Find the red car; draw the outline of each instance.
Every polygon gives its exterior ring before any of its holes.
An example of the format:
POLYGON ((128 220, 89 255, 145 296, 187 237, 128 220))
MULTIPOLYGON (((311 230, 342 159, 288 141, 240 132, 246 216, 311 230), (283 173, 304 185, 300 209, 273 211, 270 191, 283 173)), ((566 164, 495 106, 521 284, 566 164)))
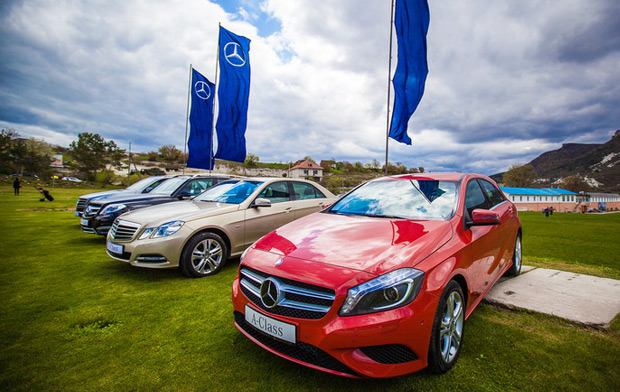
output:
POLYGON ((264 236, 244 253, 232 290, 235 324, 249 339, 272 353, 306 366, 342 376, 379 378, 398 376, 428 367, 437 374, 448 371, 456 363, 463 341, 464 323, 486 293, 503 274, 518 275, 521 265, 521 227, 515 206, 507 199, 490 178, 475 174, 432 173, 385 177, 368 182, 348 193, 326 209, 290 223, 264 236))

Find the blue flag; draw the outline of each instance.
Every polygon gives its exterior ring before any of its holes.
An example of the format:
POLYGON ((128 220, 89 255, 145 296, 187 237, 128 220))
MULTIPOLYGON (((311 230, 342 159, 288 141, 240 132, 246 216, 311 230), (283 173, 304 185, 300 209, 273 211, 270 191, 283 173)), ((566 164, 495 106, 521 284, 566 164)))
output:
POLYGON ((213 149, 213 105, 215 93, 215 85, 209 81, 200 73, 193 69, 192 70, 191 100, 190 123, 190 134, 188 142, 188 148, 189 154, 187 164, 188 167, 199 168, 210 170, 214 168, 213 149))
POLYGON ((398 45, 398 62, 393 81, 395 97, 389 136, 399 142, 411 145, 411 140, 407 133, 408 120, 416 109, 423 95, 426 77, 428 73, 426 35, 428 30, 430 18, 427 0, 396 0, 395 23, 398 45))
POLYGON ((246 155, 246 147, 245 134, 247 126, 247 116, 250 84, 249 39, 234 34, 220 26, 219 51, 219 64, 221 71, 218 90, 218 117, 216 127, 218 146, 215 157, 226 160, 244 162, 246 155))

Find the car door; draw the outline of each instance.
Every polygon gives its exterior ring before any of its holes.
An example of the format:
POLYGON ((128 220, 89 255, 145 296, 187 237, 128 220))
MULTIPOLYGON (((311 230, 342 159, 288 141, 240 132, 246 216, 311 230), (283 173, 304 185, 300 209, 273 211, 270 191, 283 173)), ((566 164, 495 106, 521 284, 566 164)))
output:
POLYGON ((245 210, 245 244, 250 245, 264 235, 294 220, 294 203, 287 181, 277 181, 269 184, 260 192, 256 198, 268 199, 272 204, 269 206, 257 207, 252 204, 245 210))
MULTIPOLYGON (((483 294, 491 282, 493 272, 495 267, 494 264, 495 245, 493 242, 493 232, 496 226, 471 226, 466 229, 470 231, 471 264, 468 267, 468 279, 472 298, 467 302, 474 303, 479 296, 483 294)), ((466 188, 465 199, 464 221, 467 222, 471 221, 472 211, 476 209, 489 209, 490 205, 477 179, 471 179, 467 184, 466 188)))
POLYGON ((481 186, 490 205, 490 209, 498 213, 500 217, 500 224, 492 227, 488 234, 489 238, 488 241, 493 243, 494 261, 494 271, 493 276, 495 281, 498 276, 510 262, 510 258, 512 254, 512 250, 514 245, 514 238, 510 221, 514 208, 511 203, 508 203, 503 195, 496 186, 484 179, 478 179, 481 186))
POLYGON ((327 200, 325 196, 315 187, 311 184, 303 182, 291 181, 290 183, 293 189, 293 193, 295 197, 294 206, 294 213, 295 219, 305 216, 322 209, 324 204, 326 204, 327 200))

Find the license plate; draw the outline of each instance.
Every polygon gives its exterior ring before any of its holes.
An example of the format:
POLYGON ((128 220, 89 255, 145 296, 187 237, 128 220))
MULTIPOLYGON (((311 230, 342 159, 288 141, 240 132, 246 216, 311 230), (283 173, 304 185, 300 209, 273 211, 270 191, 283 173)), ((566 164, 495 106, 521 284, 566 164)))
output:
POLYGON ((84 226, 88 227, 89 225, 89 220, 84 218, 81 218, 80 223, 83 227, 84 226))
POLYGON ((109 241, 107 243, 107 250, 108 250, 113 253, 120 254, 122 254, 124 246, 122 245, 115 244, 109 241))
POLYGON ((81 215, 79 211, 75 211, 74 214, 76 217, 80 217, 81 215))
POLYGON ((246 305, 245 310, 245 320, 250 324, 259 330, 271 336, 292 343, 296 343, 296 327, 295 325, 283 322, 264 315, 252 309, 250 306, 246 305))

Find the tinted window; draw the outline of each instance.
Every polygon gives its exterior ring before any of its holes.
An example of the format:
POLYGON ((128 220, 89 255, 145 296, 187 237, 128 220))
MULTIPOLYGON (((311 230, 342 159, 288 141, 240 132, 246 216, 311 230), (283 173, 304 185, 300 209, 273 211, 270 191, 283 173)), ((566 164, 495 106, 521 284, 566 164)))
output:
POLYGON ((332 206, 328 212, 346 215, 359 215, 420 220, 448 220, 452 216, 456 202, 456 183, 452 181, 420 180, 387 180, 367 183, 348 194, 332 206))
POLYGON ((215 179, 211 178, 199 178, 201 179, 190 180, 181 190, 181 194, 194 196, 203 192, 210 187, 215 184, 215 179))
POLYGON ((487 202, 480 186, 476 180, 473 180, 468 183, 466 191, 466 196, 465 207, 470 215, 474 209, 489 209, 487 202))
POLYGON ((272 204, 283 202, 291 201, 290 193, 286 182, 277 182, 269 185, 258 195, 258 198, 262 198, 270 200, 272 204))
POLYGON ((319 198, 326 198, 320 191, 310 184, 298 182, 292 182, 293 188, 295 195, 296 200, 310 199, 319 198))
MULTIPOLYGON (((489 182, 485 180, 478 180, 480 181, 487 196, 491 203, 492 207, 493 207, 501 203, 505 200, 503 196, 499 190, 495 186, 489 182)), ((542 197, 541 200, 542 202, 542 197)))

